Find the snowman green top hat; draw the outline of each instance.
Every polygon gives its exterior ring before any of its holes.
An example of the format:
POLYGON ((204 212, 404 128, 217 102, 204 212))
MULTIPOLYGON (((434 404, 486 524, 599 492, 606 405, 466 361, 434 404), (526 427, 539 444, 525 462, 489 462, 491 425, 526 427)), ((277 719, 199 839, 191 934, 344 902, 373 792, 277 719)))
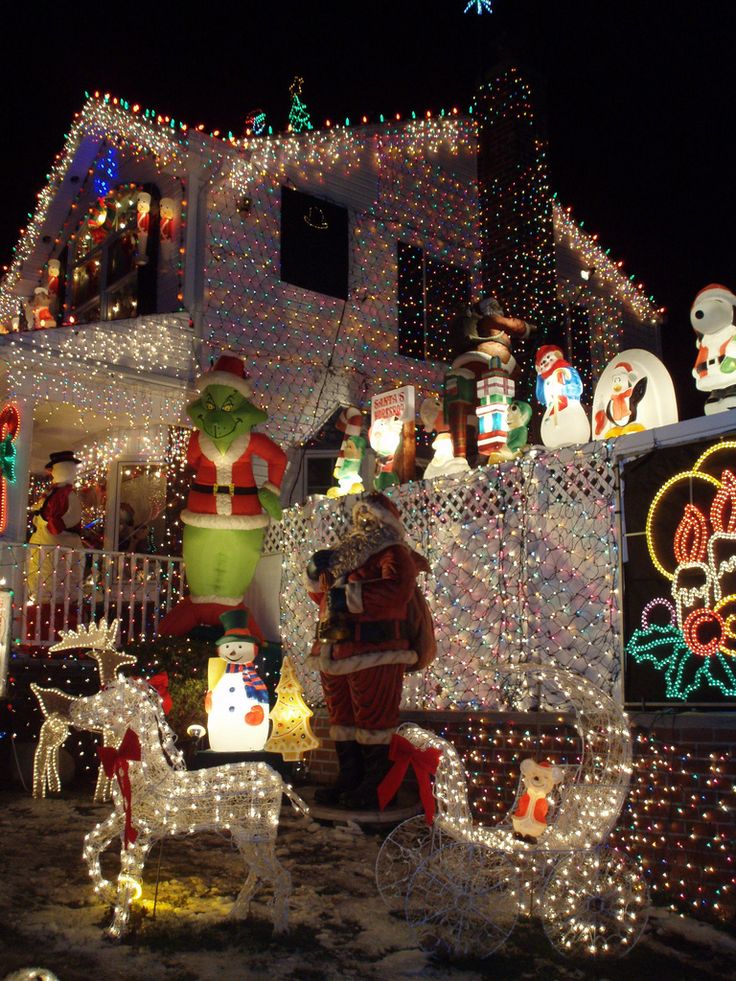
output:
POLYGON ((244 642, 253 643, 256 647, 260 647, 260 640, 254 634, 249 622, 251 617, 246 609, 239 607, 222 613, 219 618, 225 629, 225 634, 216 640, 216 647, 229 643, 244 642))

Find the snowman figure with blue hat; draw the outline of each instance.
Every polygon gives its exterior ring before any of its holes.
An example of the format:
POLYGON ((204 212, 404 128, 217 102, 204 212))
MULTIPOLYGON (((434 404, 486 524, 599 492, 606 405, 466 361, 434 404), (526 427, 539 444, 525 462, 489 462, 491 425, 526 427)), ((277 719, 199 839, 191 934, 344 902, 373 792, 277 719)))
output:
POLYGON ((208 688, 205 703, 208 719, 207 730, 211 750, 218 752, 261 752, 269 735, 269 700, 266 686, 255 670, 254 663, 262 639, 255 635, 260 633, 244 607, 225 612, 219 617, 226 631, 216 642, 218 656, 208 659, 208 688))

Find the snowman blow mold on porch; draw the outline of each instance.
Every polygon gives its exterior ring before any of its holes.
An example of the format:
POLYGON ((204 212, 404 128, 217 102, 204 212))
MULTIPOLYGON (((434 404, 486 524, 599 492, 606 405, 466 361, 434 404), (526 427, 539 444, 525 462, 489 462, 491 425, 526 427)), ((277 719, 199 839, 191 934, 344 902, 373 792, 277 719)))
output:
POLYGON ((254 660, 259 650, 259 638, 254 635, 253 627, 246 609, 236 609, 222 614, 221 618, 226 633, 216 641, 218 656, 208 660, 208 689, 204 704, 208 717, 207 730, 211 749, 216 752, 257 752, 263 750, 269 731, 269 704, 267 688, 255 670, 254 660))

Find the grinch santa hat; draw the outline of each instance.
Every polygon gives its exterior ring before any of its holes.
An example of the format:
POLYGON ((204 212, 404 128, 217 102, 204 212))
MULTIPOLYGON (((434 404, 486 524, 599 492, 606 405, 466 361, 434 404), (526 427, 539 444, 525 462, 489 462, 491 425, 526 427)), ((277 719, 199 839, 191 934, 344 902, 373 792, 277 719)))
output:
POLYGON ((368 510, 383 524, 393 528, 403 538, 404 530, 398 509, 394 503, 385 495, 379 492, 372 492, 367 495, 357 502, 353 509, 353 519, 357 517, 361 511, 368 510))
POLYGON ((218 358, 213 367, 203 373, 195 382, 195 389, 200 393, 210 385, 219 385, 234 388, 246 398, 250 398, 252 394, 252 388, 246 376, 245 363, 241 357, 224 353, 218 358))

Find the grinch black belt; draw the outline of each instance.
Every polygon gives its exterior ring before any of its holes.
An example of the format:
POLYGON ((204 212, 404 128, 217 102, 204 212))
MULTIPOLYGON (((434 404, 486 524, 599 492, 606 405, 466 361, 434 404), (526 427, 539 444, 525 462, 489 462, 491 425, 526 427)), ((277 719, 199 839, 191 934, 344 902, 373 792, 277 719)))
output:
POLYGON ((258 493, 258 488, 254 486, 252 487, 240 487, 233 484, 223 485, 206 485, 195 483, 191 483, 190 488, 194 492, 212 495, 221 494, 227 494, 230 496, 253 495, 258 493))

